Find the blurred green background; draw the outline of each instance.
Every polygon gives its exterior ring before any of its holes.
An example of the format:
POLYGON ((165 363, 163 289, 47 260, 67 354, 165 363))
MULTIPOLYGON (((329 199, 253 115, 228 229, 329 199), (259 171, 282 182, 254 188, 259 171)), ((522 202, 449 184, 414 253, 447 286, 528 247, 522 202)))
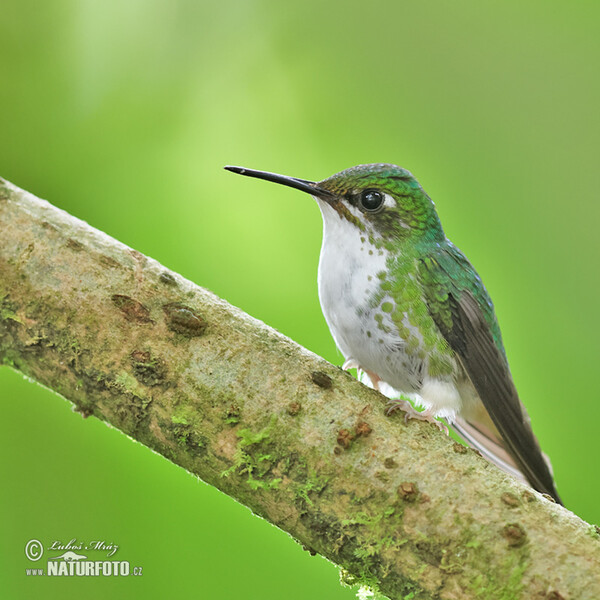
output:
MULTIPOLYGON (((559 489, 568 507, 587 520, 600 522, 598 467, 598 404, 599 168, 600 44, 597 29, 600 7, 596 2, 441 0, 285 3, 273 0, 187 1, 160 0, 0 1, 0 175, 59 206, 211 290, 338 365, 341 361, 320 312, 315 284, 322 225, 316 204, 299 192, 228 174, 221 166, 238 164, 317 180, 360 162, 395 162, 411 170, 435 201, 448 236, 464 250, 481 274, 495 302, 514 376, 544 449, 552 458, 559 489)), ((4 367, 0 373, 3 418, 0 422, 0 587, 2 598, 62 598, 74 592, 93 598, 207 597, 350 599, 355 593, 338 585, 335 567, 299 548, 285 535, 230 499, 93 418, 85 421, 63 400, 4 367), (120 544, 119 558, 144 567, 143 577, 59 579, 25 577, 24 544, 33 537, 45 542, 96 539, 120 544)))

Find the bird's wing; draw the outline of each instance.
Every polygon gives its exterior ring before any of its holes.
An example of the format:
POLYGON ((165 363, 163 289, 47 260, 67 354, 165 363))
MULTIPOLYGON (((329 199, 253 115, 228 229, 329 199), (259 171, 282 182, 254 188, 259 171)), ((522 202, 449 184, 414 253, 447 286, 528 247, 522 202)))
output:
POLYGON ((549 466, 532 431, 529 418, 520 400, 509 369, 492 303, 481 281, 468 261, 457 248, 450 244, 439 248, 420 262, 419 273, 431 316, 451 348, 458 357, 507 449, 514 459, 515 463, 535 489, 550 495, 560 502, 549 466))

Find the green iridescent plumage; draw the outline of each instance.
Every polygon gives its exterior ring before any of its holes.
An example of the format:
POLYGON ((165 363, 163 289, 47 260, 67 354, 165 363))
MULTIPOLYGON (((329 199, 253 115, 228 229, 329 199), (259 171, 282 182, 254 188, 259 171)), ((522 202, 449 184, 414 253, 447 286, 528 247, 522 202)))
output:
MULTIPOLYGON (((373 295, 372 303, 383 301, 380 308, 384 312, 392 312, 392 317, 402 337, 407 340, 409 351, 430 356, 429 367, 433 375, 452 373, 452 367, 447 359, 455 354, 443 333, 453 329, 453 320, 450 290, 455 298, 465 291, 470 292, 477 300, 497 346, 504 353, 500 331, 491 300, 476 271, 462 253, 446 238, 433 202, 410 172, 396 165, 380 164, 353 167, 322 181, 318 185, 336 195, 351 199, 354 190, 374 187, 397 200, 396 209, 365 216, 372 221, 374 228, 381 236, 370 239, 375 247, 383 247, 391 252, 386 271, 377 274, 381 280, 380 290, 373 295), (413 327, 419 330, 423 339, 417 341, 404 322, 406 316, 413 327), (385 300, 389 295, 394 299, 394 303, 385 300)), ((379 328, 386 327, 379 319, 379 328)))
POLYGON ((375 188, 396 198, 398 202, 395 211, 384 211, 372 217, 378 231, 385 235, 383 239, 373 241, 386 247, 392 247, 400 240, 423 238, 433 241, 445 239, 442 226, 432 201, 409 171, 395 165, 385 164, 362 165, 348 169, 320 182, 319 187, 329 191, 336 196, 346 197, 351 203, 355 189, 375 188))
POLYGON ((445 326, 444 331, 452 330, 454 323, 452 304, 452 298, 459 298, 463 293, 468 292, 476 299, 484 319, 490 329, 494 341, 501 353, 505 356, 500 329, 495 314, 492 302, 478 274, 460 250, 446 239, 444 244, 436 244, 428 249, 423 249, 421 258, 419 262, 419 274, 423 287, 424 296, 430 311, 436 322, 442 322, 445 326))
POLYGON ((542 454, 512 380, 492 302, 478 274, 463 254, 446 237, 432 201, 411 173, 393 164, 370 164, 345 170, 317 183, 238 167, 227 167, 232 171, 286 185, 311 194, 319 204, 324 221, 324 238, 319 267, 319 296, 326 320, 347 365, 357 366, 365 372, 377 388, 382 381, 402 392, 418 394, 431 415, 453 418, 460 434, 483 451, 488 458, 513 475, 523 474, 533 487, 552 496, 560 502, 549 465, 542 454))

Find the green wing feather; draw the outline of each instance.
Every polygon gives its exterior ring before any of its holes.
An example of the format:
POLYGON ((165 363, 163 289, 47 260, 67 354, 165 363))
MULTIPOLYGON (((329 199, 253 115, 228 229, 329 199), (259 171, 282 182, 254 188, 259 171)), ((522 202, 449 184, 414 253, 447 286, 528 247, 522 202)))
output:
POLYGON ((549 467, 530 426, 529 420, 520 401, 509 369, 492 303, 480 279, 464 255, 449 242, 438 246, 419 262, 419 274, 431 316, 452 350, 455 352, 510 453, 523 473, 534 488, 550 495, 560 502, 549 467))

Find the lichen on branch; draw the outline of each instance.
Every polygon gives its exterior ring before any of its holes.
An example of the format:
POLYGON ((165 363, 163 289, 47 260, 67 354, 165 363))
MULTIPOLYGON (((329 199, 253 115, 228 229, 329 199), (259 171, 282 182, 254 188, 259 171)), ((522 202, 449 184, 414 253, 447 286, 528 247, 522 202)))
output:
POLYGON ((433 599, 600 598, 600 536, 597 529, 512 479, 429 424, 384 415, 385 399, 340 370, 200 287, 44 201, 0 179, 0 361, 65 396, 84 417, 96 416, 235 498, 294 537, 310 551, 321 554, 341 567, 345 582, 368 585, 391 598, 433 599))

